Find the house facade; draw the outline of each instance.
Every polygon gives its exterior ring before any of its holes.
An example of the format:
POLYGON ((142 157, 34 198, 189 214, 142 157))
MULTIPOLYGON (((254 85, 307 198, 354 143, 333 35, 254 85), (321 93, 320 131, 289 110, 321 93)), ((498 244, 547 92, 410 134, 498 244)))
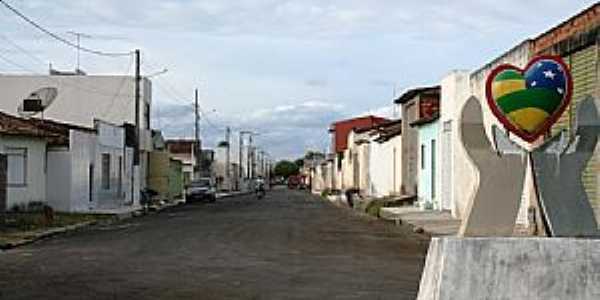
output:
MULTIPOLYGON (((152 86, 149 79, 143 78, 140 83, 139 112, 138 116, 139 130, 136 134, 134 125, 136 121, 135 76, 90 76, 81 74, 73 75, 58 75, 0 75, 0 89, 3 93, 3 99, 0 103, 0 110, 13 115, 18 115, 18 111, 23 99, 40 88, 49 87, 57 88, 58 94, 54 100, 44 111, 44 118, 76 126, 93 128, 95 120, 103 120, 111 124, 129 124, 129 144, 139 144, 139 164, 134 164, 129 172, 133 173, 135 189, 139 191, 146 187, 148 154, 152 149, 152 139, 150 127, 150 115, 152 99, 152 86), (140 141, 135 141, 138 136, 140 141)), ((138 194, 133 196, 139 198, 138 194)))
POLYGON ((197 149, 195 140, 177 139, 170 139, 165 142, 167 148, 172 157, 182 162, 183 181, 185 186, 195 179, 196 174, 195 172, 198 161, 196 157, 196 149, 197 149))
POLYGON ((417 192, 418 206, 424 209, 431 209, 442 210, 440 172, 440 166, 439 123, 439 115, 437 113, 412 122, 411 126, 417 129, 418 133, 419 148, 418 161, 418 187, 417 192))
POLYGON ((10 209, 26 208, 27 204, 33 202, 45 202, 46 198, 46 177, 47 171, 46 148, 48 139, 52 137, 57 139, 58 135, 38 129, 35 125, 23 119, 19 118, 0 112, 0 153, 6 157, 6 172, 5 177, 6 181, 5 194, 6 197, 3 209, 12 210, 10 209))
POLYGON ((363 128, 355 128, 348 133, 347 149, 343 151, 346 158, 342 166, 343 190, 351 189, 355 190, 362 195, 366 195, 368 191, 369 165, 369 132, 372 127, 367 127, 363 128))
POLYGON ((48 148, 48 168, 47 185, 54 187, 47 190, 47 203, 56 210, 70 212, 89 212, 118 209, 125 207, 139 208, 139 198, 132 189, 131 171, 133 164, 133 148, 125 146, 125 128, 107 122, 96 120, 93 128, 89 129, 56 122, 52 125, 54 130, 66 131, 68 135, 67 144, 51 143, 48 148))
POLYGON ((369 161, 368 196, 378 198, 401 195, 402 175, 402 120, 395 120, 378 126, 372 129, 369 134, 369 161))
POLYGON ((393 102, 398 106, 402 112, 403 123, 402 128, 402 184, 401 193, 405 195, 417 195, 418 185, 418 170, 419 152, 418 129, 409 125, 414 122, 427 116, 431 115, 439 110, 440 86, 432 86, 428 87, 421 87, 408 90, 393 102))
POLYGON ((135 198, 132 182, 133 148, 127 147, 124 127, 97 120, 91 128, 51 120, 27 119, 0 113, 0 149, 8 158, 8 170, 7 203, 8 209, 18 205, 23 208, 32 202, 41 202, 50 206, 55 210, 65 212, 100 212, 104 210, 119 209, 126 207, 135 208, 139 205, 139 198, 135 198))
POLYGON ((329 129, 332 138, 331 145, 331 153, 335 155, 333 163, 334 164, 334 168, 332 176, 332 190, 344 190, 353 186, 353 175, 348 174, 343 172, 343 169, 349 170, 350 166, 347 149, 348 149, 348 136, 353 129, 358 128, 369 128, 375 125, 384 123, 388 121, 387 119, 370 115, 372 116, 361 117, 339 121, 332 124, 329 129))

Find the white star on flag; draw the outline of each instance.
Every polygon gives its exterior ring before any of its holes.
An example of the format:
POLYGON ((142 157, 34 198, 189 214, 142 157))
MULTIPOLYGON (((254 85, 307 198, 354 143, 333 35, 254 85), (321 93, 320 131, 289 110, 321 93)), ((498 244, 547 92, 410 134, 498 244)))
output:
POLYGON ((564 90, 561 88, 557 88, 557 92, 560 94, 563 94, 564 90))
POLYGON ((554 78, 556 74, 551 71, 553 70, 546 70, 548 71, 544 71, 543 73, 546 78, 554 79, 554 78))

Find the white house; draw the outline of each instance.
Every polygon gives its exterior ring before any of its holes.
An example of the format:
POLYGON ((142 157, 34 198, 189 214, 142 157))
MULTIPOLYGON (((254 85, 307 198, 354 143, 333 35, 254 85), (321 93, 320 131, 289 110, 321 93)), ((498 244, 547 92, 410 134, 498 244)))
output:
POLYGON ((345 151, 345 157, 348 157, 344 161, 342 169, 344 182, 344 189, 357 189, 361 195, 366 195, 368 191, 369 167, 369 133, 371 129, 369 126, 364 128, 353 128, 348 135, 347 148, 345 151))
POLYGON ((213 170, 217 185, 218 190, 224 190, 228 191, 232 189, 233 185, 231 175, 232 169, 230 161, 230 146, 228 142, 222 140, 217 146, 215 152, 215 158, 213 170))
POLYGON ((426 115, 426 116, 411 123, 411 126, 417 129, 418 133, 419 152, 418 155, 418 187, 417 191, 418 205, 424 209, 431 209, 442 210, 441 194, 440 172, 440 160, 439 133, 440 129, 439 114, 426 115))
POLYGON ((368 182, 369 186, 368 191, 369 196, 377 198, 401 195, 402 177, 402 120, 396 120, 379 126, 370 132, 369 143, 369 178, 368 182))
POLYGON ((125 145, 125 129, 120 126, 97 120, 93 129, 89 129, 55 122, 51 123, 54 130, 64 130, 66 143, 51 143, 48 147, 48 175, 46 180, 48 188, 46 202, 56 210, 71 212, 93 212, 129 208, 133 209, 139 207, 139 199, 131 197, 136 193, 131 188, 131 173, 133 161, 133 149, 125 145))
MULTIPOLYGON (((77 75, 0 75, 0 89, 2 93, 2 101, 0 101, 0 110, 13 115, 17 115, 19 106, 24 98, 40 88, 47 87, 55 87, 58 91, 58 97, 44 110, 44 117, 50 119, 77 126, 93 128, 95 120, 104 120, 112 124, 135 124, 136 116, 135 85, 135 76, 99 76, 77 75)), ((152 89, 150 80, 143 78, 140 84, 140 100, 138 104, 139 111, 138 120, 140 126, 139 130, 140 164, 131 171, 135 177, 136 190, 140 190, 146 186, 148 154, 152 149, 152 139, 150 127, 150 117, 152 89)), ((139 198, 139 193, 135 193, 134 197, 139 198)), ((132 130, 131 135, 135 136, 135 130, 132 130)))
POLYGON ((469 197, 474 187, 473 185, 474 167, 470 162, 460 139, 459 132, 461 110, 467 100, 470 96, 469 81, 469 75, 468 71, 457 70, 450 73, 443 78, 441 82, 440 115, 439 145, 440 149, 440 177, 439 182, 441 183, 440 200, 442 209, 451 211, 453 217, 461 219, 465 216, 469 197))
POLYGON ((46 150, 47 142, 49 138, 59 138, 59 136, 43 130, 31 123, 19 118, 0 112, 0 153, 6 155, 7 159, 6 205, 5 209, 22 208, 26 208, 27 204, 33 202, 44 202, 46 197, 46 175, 47 171, 46 150))

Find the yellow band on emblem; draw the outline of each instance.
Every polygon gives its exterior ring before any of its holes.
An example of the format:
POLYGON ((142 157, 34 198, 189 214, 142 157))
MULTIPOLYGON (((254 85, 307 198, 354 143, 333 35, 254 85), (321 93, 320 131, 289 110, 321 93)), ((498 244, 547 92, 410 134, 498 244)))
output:
POLYGON ((526 85, 525 84, 525 80, 519 79, 513 79, 511 80, 505 80, 493 82, 492 87, 492 94, 495 99, 498 99, 503 96, 511 93, 516 91, 525 89, 526 85))
POLYGON ((545 120, 549 117, 549 114, 545 111, 541 109, 533 107, 529 107, 527 108, 523 108, 512 112, 508 114, 508 118, 515 124, 519 127, 528 132, 534 132, 539 126, 543 124, 545 120))

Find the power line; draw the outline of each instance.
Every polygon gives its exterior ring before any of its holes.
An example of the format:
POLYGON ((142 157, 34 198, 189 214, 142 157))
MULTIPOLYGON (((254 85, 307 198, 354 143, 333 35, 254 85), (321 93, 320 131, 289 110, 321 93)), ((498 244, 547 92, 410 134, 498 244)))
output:
POLYGON ((1 55, 0 54, 0 59, 11 65, 23 70, 31 72, 35 74, 36 72, 18 63, 14 62, 7 58, 1 55))
POLYGON ((59 41, 65 44, 78 50, 97 55, 103 56, 114 57, 126 56, 130 56, 134 53, 132 51, 128 52, 106 52, 92 49, 80 46, 56 34, 45 28, 29 18, 7 3, 3 0, 0 0, 0 2, 8 9, 16 15, 22 19, 42 32, 59 41))

